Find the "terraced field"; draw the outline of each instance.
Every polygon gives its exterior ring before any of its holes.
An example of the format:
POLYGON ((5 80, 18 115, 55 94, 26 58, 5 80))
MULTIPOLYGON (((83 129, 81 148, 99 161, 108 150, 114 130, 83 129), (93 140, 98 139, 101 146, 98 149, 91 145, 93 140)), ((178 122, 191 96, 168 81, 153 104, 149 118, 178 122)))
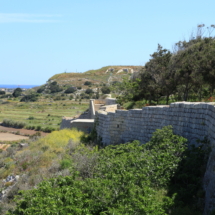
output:
POLYGON ((0 123, 5 119, 16 121, 20 121, 26 123, 26 127, 29 126, 41 126, 42 128, 47 127, 51 127, 55 129, 59 129, 62 117, 64 116, 73 117, 78 115, 85 111, 88 107, 89 103, 87 102, 81 102, 81 103, 69 100, 65 100, 61 101, 55 101, 33 102, 27 102, 9 101, 5 101, 0 103, 0 123))

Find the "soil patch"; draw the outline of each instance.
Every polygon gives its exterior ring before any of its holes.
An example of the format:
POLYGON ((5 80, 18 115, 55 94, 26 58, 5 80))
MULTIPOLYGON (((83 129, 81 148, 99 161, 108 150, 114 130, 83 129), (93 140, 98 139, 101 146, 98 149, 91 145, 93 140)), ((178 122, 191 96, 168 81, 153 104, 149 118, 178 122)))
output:
MULTIPOLYGON (((7 131, 5 132, 15 133, 19 131, 20 135, 32 135, 36 133, 38 131, 23 129, 12 128, 8 127, 0 126, 0 131, 7 131)), ((41 132, 40 130, 41 136, 45 136, 50 133, 41 132)), ((18 136, 17 134, 16 136, 18 136)))
POLYGON ((5 150, 11 145, 9 144, 0 144, 0 148, 1 150, 5 150))
POLYGON ((29 139, 29 138, 25 136, 17 135, 9 133, 0 133, 0 141, 14 141, 24 139, 29 139))

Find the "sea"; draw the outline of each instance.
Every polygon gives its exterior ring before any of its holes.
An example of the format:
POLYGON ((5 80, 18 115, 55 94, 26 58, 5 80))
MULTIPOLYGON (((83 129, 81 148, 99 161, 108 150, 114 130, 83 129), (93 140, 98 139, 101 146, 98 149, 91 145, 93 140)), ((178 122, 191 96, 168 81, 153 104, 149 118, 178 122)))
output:
POLYGON ((19 88, 17 87, 22 88, 28 89, 39 86, 40 85, 10 85, 0 84, 0 88, 11 88, 9 89, 14 88, 19 88))

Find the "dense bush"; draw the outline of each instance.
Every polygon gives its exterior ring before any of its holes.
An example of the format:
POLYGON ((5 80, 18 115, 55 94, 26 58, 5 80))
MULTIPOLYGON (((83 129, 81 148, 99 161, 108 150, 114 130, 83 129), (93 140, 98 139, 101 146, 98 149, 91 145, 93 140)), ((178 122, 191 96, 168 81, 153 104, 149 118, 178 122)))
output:
POLYGON ((57 83, 55 80, 54 82, 53 82, 49 85, 49 89, 51 93, 55 93, 60 92, 63 90, 57 83))
POLYGON ((15 97, 17 97, 21 95, 22 91, 22 89, 21 88, 17 88, 13 91, 12 95, 15 97))
POLYGON ((88 81, 87 81, 83 84, 86 85, 92 85, 92 82, 88 81))
MULTIPOLYGON (((172 52, 158 44, 158 48, 154 53, 149 56, 152 56, 138 74, 138 79, 137 77, 128 80, 122 83, 113 84, 112 89, 119 97, 119 102, 124 103, 132 100, 135 101, 146 99, 148 104, 155 104, 164 103, 169 104, 170 100, 195 101, 202 101, 203 97, 205 100, 214 95, 215 83, 215 60, 214 56, 215 44, 215 37, 210 35, 207 36, 199 35, 195 37, 192 36, 188 41, 185 40, 175 43, 174 51, 172 52)), ((197 32, 207 32, 208 29, 214 29, 214 25, 208 28, 204 25, 198 25, 197 32)))
POLYGON ((5 95, 5 91, 1 90, 0 91, 0 95, 5 95))
POLYGON ((38 100, 38 96, 35 94, 28 94, 30 95, 26 95, 19 101, 22 102, 34 102, 38 100))
POLYGON ((104 85, 101 89, 102 93, 105 94, 109 94, 111 91, 109 87, 105 86, 104 85))
POLYGON ((66 93, 74 93, 76 91, 74 87, 70 87, 66 89, 65 92, 66 93))
MULTIPOLYGON (((164 215, 174 202, 174 196, 167 197, 165 189, 182 159, 182 155, 186 148, 185 144, 186 140, 183 138, 173 134, 170 127, 165 127, 161 130, 157 130, 149 143, 141 145, 138 141, 114 146, 109 146, 99 151, 89 149, 85 147, 77 146, 72 148, 72 153, 73 163, 79 152, 79 157, 88 155, 88 157, 96 156, 96 160, 89 162, 88 159, 87 166, 93 161, 95 163, 92 167, 91 172, 94 173, 84 177, 76 171, 76 164, 72 169, 71 176, 57 178, 42 182, 37 188, 29 191, 23 191, 21 196, 17 197, 17 208, 8 214, 84 214, 131 214, 164 215)), ((61 168, 65 168, 73 164, 69 160, 65 159, 61 161, 61 168)))
POLYGON ((41 87, 37 90, 37 93, 41 93, 45 90, 45 86, 41 87))
POLYGON ((26 126, 26 123, 24 122, 19 121, 15 121, 8 119, 4 119, 2 123, 4 126, 9 127, 18 128, 22 128, 26 126))
POLYGON ((93 90, 88 88, 89 89, 86 89, 85 93, 88 94, 92 94, 93 92, 93 90))

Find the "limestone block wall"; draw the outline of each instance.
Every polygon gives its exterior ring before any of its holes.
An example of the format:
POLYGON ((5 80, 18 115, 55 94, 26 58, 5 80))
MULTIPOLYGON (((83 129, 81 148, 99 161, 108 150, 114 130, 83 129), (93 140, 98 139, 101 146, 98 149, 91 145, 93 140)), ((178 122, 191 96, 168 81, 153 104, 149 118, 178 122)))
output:
POLYGON ((96 128, 98 136, 102 137, 102 141, 105 145, 128 142, 134 140, 138 140, 142 143, 149 141, 154 131, 164 126, 171 125, 173 126, 174 133, 182 136, 188 139, 189 143, 196 144, 196 139, 203 139, 206 135, 210 141, 212 147, 212 151, 209 158, 207 168, 204 179, 204 187, 206 192, 205 205, 205 214, 207 210, 215 209, 215 137, 215 110, 214 103, 200 103, 179 102, 170 104, 170 106, 155 106, 145 107, 142 109, 136 109, 127 111, 121 110, 116 110, 116 113, 109 113, 102 111, 98 111, 96 115, 97 121, 97 126, 96 128))
POLYGON ((73 119, 73 117, 63 117, 61 123, 60 129, 71 128, 71 122, 73 119))
POLYGON ((105 105, 111 105, 118 104, 116 102, 116 98, 106 98, 105 101, 105 105))
POLYGON ((112 144, 118 142, 126 142, 131 141, 135 139, 139 140, 143 143, 147 142, 151 138, 152 134, 155 130, 167 125, 172 125, 173 129, 176 134, 181 135, 188 139, 191 143, 195 143, 197 139, 201 139, 205 136, 208 136, 211 140, 215 140, 215 134, 212 129, 215 129, 215 109, 213 104, 207 103, 191 103, 186 102, 182 103, 173 103, 168 106, 155 106, 145 107, 142 109, 135 109, 127 111, 123 110, 116 110, 116 113, 106 113, 103 111, 98 111, 97 116, 98 123, 97 128, 97 132, 99 136, 103 139, 103 143, 106 145, 112 144), (116 136, 113 134, 117 134, 116 136))
POLYGON ((94 119, 77 119, 72 121, 71 122, 71 128, 75 128, 86 133, 90 133, 93 129, 94 125, 94 119))

